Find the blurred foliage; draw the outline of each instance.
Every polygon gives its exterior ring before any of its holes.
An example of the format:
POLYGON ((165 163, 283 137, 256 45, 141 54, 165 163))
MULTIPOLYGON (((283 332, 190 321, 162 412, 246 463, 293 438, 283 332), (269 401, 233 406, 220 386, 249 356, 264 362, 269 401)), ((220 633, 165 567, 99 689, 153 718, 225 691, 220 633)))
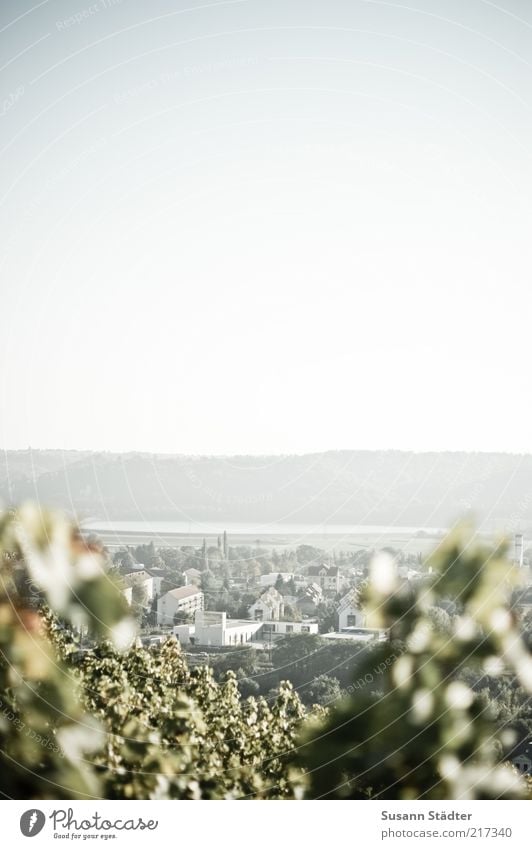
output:
POLYGON ((296 726, 305 713, 290 684, 283 683, 275 700, 270 705, 264 698, 242 700, 233 671, 226 672, 224 683, 216 683, 210 670, 204 667, 189 671, 174 638, 150 651, 133 645, 134 633, 126 602, 103 568, 102 553, 87 546, 62 517, 40 512, 37 508, 24 507, 3 517, 0 526, 1 570, 0 639, 0 792, 10 798, 80 798, 94 796, 108 798, 293 798, 302 794, 300 773, 289 764, 296 726), (81 650, 78 635, 87 632, 98 640, 95 649, 81 650))

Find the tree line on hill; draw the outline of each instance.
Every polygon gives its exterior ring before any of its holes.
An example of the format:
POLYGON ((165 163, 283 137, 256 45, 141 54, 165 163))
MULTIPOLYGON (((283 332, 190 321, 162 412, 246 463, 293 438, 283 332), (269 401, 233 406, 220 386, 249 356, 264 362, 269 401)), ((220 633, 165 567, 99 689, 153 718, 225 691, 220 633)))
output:
POLYGON ((401 526, 446 527, 468 511, 474 511, 478 522, 488 521, 490 527, 499 528, 517 522, 526 530, 532 528, 532 496, 528 490, 532 471, 532 455, 454 452, 340 451, 278 457, 210 457, 33 450, 5 452, 0 459, 0 502, 16 505, 29 498, 76 513, 77 517, 100 516, 110 519, 167 519, 189 521, 275 522, 364 525, 381 524, 401 526))

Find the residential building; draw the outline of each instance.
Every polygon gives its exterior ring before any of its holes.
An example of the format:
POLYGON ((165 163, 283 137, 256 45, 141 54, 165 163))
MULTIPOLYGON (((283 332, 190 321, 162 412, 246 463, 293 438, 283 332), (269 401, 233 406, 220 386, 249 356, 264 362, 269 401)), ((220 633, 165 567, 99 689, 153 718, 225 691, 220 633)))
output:
POLYGON ((379 641, 385 641, 388 637, 388 633, 386 630, 363 628, 348 627, 342 631, 325 633, 321 635, 323 639, 335 641, 370 642, 379 641))
POLYGON ((319 584, 322 589, 329 593, 338 593, 340 588, 340 575, 338 567, 329 566, 323 563, 318 566, 312 566, 307 569, 307 576, 315 583, 319 584))
POLYGON ((239 620, 227 618, 226 612, 220 611, 208 611, 198 610, 195 615, 194 624, 174 625, 173 632, 182 645, 193 645, 203 647, 234 647, 255 643, 260 647, 264 647, 262 643, 270 643, 277 638, 291 634, 318 634, 318 623, 314 621, 298 622, 287 622, 276 620, 239 620))
POLYGON ((293 634, 312 634, 317 635, 319 630, 318 623, 314 621, 288 621, 266 620, 261 623, 263 627, 260 636, 263 640, 271 636, 283 636, 293 634))
POLYGON ((296 606, 303 615, 314 615, 317 611, 318 606, 323 600, 323 592, 320 586, 315 583, 310 583, 298 597, 296 601, 296 606))
POLYGON ((225 611, 210 611, 198 610, 195 614, 194 624, 184 625, 176 625, 173 630, 174 634, 183 645, 190 645, 220 647, 236 646, 250 643, 262 629, 263 623, 259 621, 228 619, 225 611))
POLYGON ((196 586, 192 585, 175 588, 163 594, 157 601, 157 622, 161 625, 173 625, 176 614, 181 615, 189 615, 193 614, 198 610, 202 610, 204 605, 204 597, 203 592, 196 586))
POLYGON ((366 626, 366 616, 364 612, 361 608, 358 599, 358 594, 355 590, 343 596, 337 608, 338 618, 338 628, 340 632, 350 627, 363 628, 366 626))
POLYGON ((132 586, 123 586, 121 590, 122 594, 129 605, 131 605, 133 601, 133 597, 132 586))
POLYGON ((136 596, 133 588, 139 588, 140 594, 143 599, 145 606, 149 606, 156 593, 155 586, 155 579, 145 570, 137 570, 127 574, 123 578, 123 593, 130 605, 135 600, 136 596))
POLYGON ((511 758, 511 762, 519 771, 522 775, 532 775, 532 740, 528 740, 517 749, 516 749, 511 758))
POLYGON ((163 581, 166 579, 166 570, 156 567, 148 569, 148 574, 153 578, 154 584, 154 589, 155 595, 159 596, 161 594, 163 581))

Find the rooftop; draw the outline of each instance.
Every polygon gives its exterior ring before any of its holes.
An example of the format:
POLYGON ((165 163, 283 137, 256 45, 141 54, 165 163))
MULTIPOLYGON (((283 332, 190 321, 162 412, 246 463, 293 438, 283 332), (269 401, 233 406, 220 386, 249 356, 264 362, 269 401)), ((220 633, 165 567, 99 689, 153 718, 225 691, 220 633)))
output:
POLYGON ((312 566, 308 568, 307 573, 310 576, 319 576, 323 574, 326 578, 327 577, 333 578, 338 577, 339 573, 338 567, 327 566, 326 564, 321 564, 318 566, 312 566))
POLYGON ((143 582, 145 583, 150 580, 151 580, 151 576, 149 574, 145 574, 141 573, 134 573, 127 575, 123 577, 123 586, 126 588, 131 588, 135 586, 141 586, 143 582))
POLYGON ((263 624, 262 620, 242 619, 226 619, 226 628, 236 627, 255 626, 263 624))
POLYGON ((174 598, 178 600, 200 593, 201 591, 197 586, 193 585, 178 587, 167 592, 166 595, 170 595, 174 598))
POLYGON ((333 640, 367 642, 375 640, 381 641, 386 639, 386 631, 382 631, 370 629, 354 628, 348 628, 338 632, 332 632, 320 635, 321 636, 326 639, 333 640))
POLYGON ((342 598, 338 604, 337 611, 341 612, 347 608, 352 607, 356 608, 360 606, 360 602, 359 593, 357 589, 353 589, 346 593, 342 598))

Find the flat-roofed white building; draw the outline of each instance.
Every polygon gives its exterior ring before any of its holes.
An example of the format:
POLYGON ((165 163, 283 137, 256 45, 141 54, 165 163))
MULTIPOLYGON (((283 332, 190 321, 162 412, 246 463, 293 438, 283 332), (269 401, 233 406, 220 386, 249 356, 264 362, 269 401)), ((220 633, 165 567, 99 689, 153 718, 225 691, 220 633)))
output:
POLYGON ((319 627, 317 622, 303 621, 290 621, 266 620, 262 622, 263 628, 259 635, 264 639, 270 636, 281 636, 293 634, 318 634, 319 627))
POLYGON ((184 570, 183 575, 185 579, 185 586, 193 585, 198 586, 201 580, 202 573, 195 568, 192 567, 184 570))
POLYGON ((127 574, 123 578, 123 585, 122 592, 128 603, 131 605, 135 599, 141 598, 144 606, 148 608, 156 593, 155 580, 146 570, 137 570, 127 574))

